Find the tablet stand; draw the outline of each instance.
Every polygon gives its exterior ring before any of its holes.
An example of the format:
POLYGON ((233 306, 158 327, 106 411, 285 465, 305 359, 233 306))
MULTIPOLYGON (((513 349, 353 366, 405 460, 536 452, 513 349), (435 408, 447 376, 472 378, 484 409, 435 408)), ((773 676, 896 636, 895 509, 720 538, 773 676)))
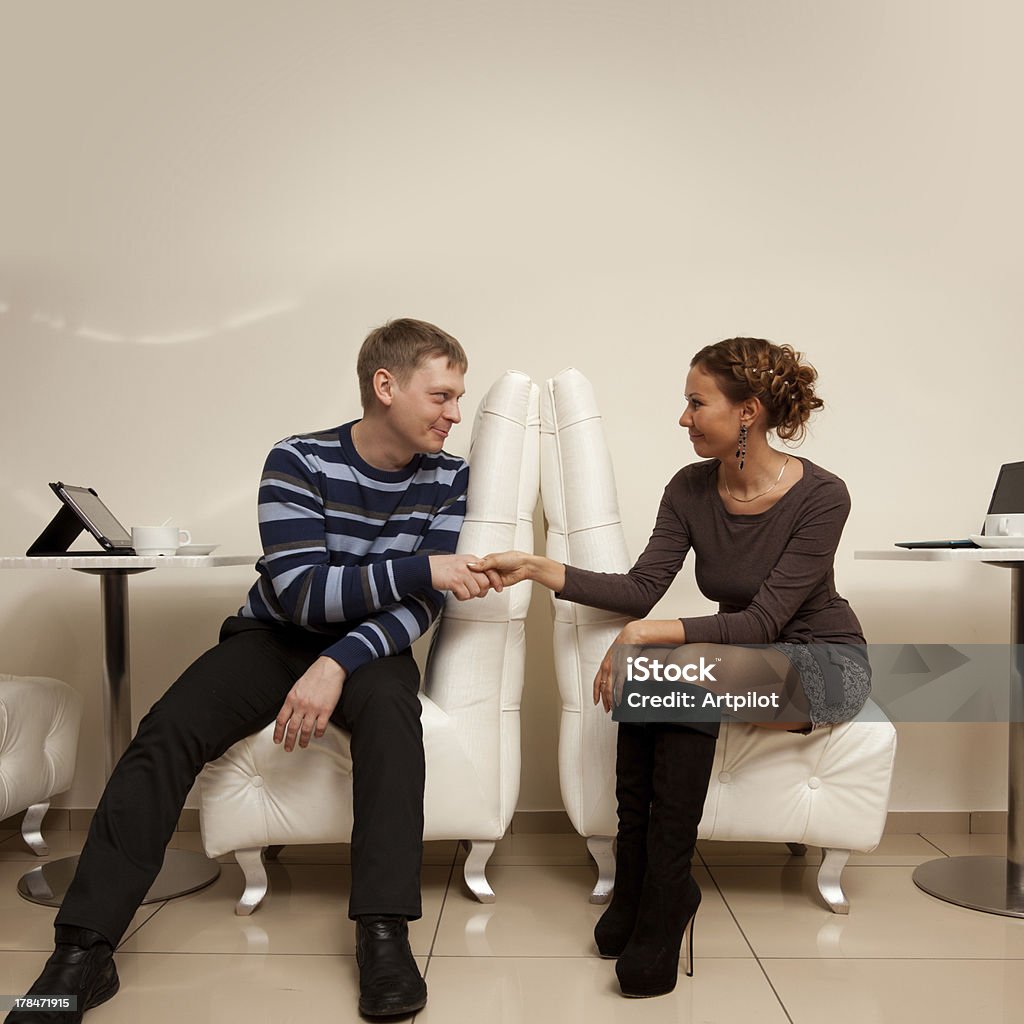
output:
MULTIPOLYGON (((28 557, 51 556, 59 556, 67 553, 70 546, 85 529, 84 525, 72 509, 63 504, 47 526, 26 552, 28 557)), ((135 554, 134 549, 112 547, 101 551, 75 551, 76 556, 123 554, 130 555, 135 554)))

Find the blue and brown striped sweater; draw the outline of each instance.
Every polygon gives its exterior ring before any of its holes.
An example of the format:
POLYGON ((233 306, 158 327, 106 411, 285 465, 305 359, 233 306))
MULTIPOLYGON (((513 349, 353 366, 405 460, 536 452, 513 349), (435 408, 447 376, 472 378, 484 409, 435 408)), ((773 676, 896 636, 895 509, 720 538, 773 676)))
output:
POLYGON ((444 452, 419 454, 401 471, 384 471, 367 464, 356 452, 351 436, 352 422, 330 431, 289 437, 275 445, 266 460, 259 491, 259 526, 264 553, 255 566, 259 575, 238 615, 270 622, 287 623, 339 638, 323 650, 350 673, 373 659, 403 650, 424 633, 442 608, 443 594, 432 588, 428 555, 454 553, 465 514, 468 464, 444 452))

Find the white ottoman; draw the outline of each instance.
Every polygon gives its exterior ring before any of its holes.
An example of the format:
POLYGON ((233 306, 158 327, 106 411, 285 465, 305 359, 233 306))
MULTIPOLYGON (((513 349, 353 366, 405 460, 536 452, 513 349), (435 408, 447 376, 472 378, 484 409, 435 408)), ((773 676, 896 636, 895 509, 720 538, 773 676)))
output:
POLYGON ((69 789, 74 775, 83 704, 82 696, 66 683, 52 678, 0 675, 0 820, 25 809, 21 835, 36 855, 45 856, 49 851, 39 831, 51 797, 69 789))

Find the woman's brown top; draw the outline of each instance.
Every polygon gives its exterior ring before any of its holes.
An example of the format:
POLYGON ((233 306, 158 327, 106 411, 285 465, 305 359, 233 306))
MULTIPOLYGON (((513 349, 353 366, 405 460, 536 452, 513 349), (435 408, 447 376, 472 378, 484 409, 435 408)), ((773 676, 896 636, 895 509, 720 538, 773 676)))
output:
POLYGON ((687 642, 732 644, 805 643, 865 643, 861 627, 850 605, 835 591, 834 558, 850 508, 849 493, 843 480, 803 458, 804 476, 767 511, 749 515, 728 513, 718 492, 717 458, 682 468, 667 485, 649 543, 627 574, 599 573, 566 565, 566 585, 557 597, 639 618, 646 617, 671 584, 691 548, 696 557, 696 580, 703 595, 719 604, 718 614, 682 618, 687 642))

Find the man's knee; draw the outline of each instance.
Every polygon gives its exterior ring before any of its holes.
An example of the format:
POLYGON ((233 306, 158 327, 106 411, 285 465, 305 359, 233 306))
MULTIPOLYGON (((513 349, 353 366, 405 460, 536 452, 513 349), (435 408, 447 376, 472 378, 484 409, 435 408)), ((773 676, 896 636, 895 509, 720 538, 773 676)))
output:
POLYGON ((412 659, 401 657, 373 663, 358 671, 345 683, 339 708, 343 720, 340 724, 354 732, 361 729, 405 725, 420 729, 421 706, 418 695, 418 671, 412 659))
POLYGON ((362 697, 362 714, 377 717, 398 717, 403 718, 414 717, 418 720, 421 714, 421 706, 418 696, 418 690, 412 689, 408 683, 394 676, 382 675, 372 681, 372 685, 367 686, 362 697))
POLYGON ((177 749, 199 747, 200 743, 195 710, 190 714, 187 709, 168 699, 165 693, 150 709, 140 722, 134 741, 151 746, 168 747, 177 749))

